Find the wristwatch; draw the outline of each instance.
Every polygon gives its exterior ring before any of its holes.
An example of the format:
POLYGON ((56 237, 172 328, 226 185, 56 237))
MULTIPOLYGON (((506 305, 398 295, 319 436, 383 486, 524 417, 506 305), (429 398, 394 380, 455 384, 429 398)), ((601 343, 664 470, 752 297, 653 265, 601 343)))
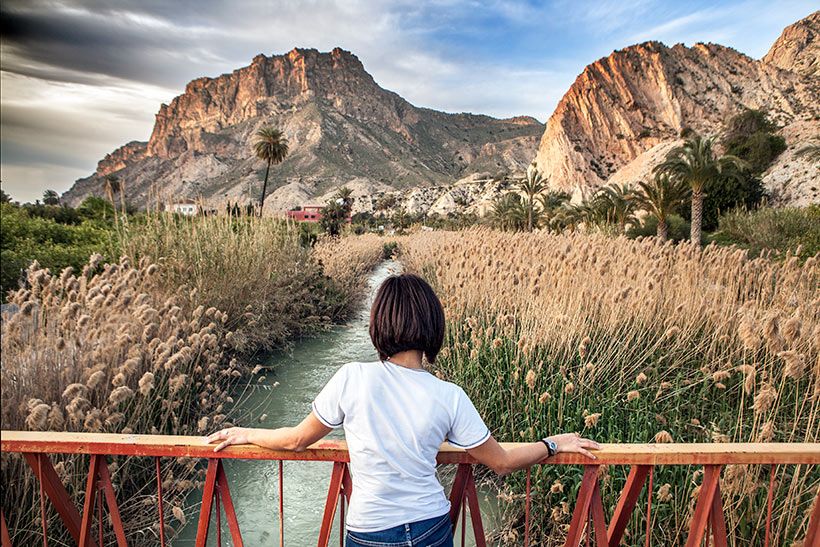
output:
POLYGON ((548 438, 544 438, 540 441, 547 447, 548 451, 548 457, 552 457, 557 454, 558 448, 556 443, 552 440, 548 438))

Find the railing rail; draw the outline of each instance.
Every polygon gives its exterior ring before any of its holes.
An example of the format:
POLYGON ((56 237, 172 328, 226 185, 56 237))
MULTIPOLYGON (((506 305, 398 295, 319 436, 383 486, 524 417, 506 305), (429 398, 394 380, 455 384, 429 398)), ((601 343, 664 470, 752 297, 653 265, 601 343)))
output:
MULTIPOLYGON (((78 545, 97 547, 91 531, 95 507, 101 524, 104 497, 119 546, 127 544, 105 457, 115 455, 155 458, 158 495, 158 518, 164 523, 161 488, 160 457, 186 457, 208 459, 196 545, 206 545, 212 513, 216 510, 218 543, 221 539, 220 517, 223 510, 235 546, 243 545, 233 503, 222 463, 224 459, 279 460, 279 488, 280 544, 283 544, 282 460, 334 462, 319 540, 320 547, 327 546, 337 504, 343 521, 345 501, 349 501, 352 489, 347 448, 345 441, 323 440, 300 452, 270 450, 250 445, 232 446, 216 453, 203 437, 46 432, 1 431, 0 446, 3 453, 22 453, 40 483, 41 514, 45 515, 45 498, 49 499, 78 545), (56 474, 47 454, 91 454, 85 501, 80 514, 56 474)), ((709 526, 717 546, 726 545, 726 529, 720 492, 720 471, 722 466, 733 464, 771 465, 770 482, 774 484, 774 472, 777 465, 820 465, 820 443, 759 443, 679 444, 602 444, 594 462, 578 454, 561 454, 540 463, 552 465, 585 465, 585 470, 565 545, 576 547, 585 536, 599 546, 618 546, 647 478, 651 492, 654 467, 660 465, 704 465, 704 477, 691 523, 687 546, 700 546, 709 526), (608 525, 600 497, 599 465, 631 465, 631 470, 608 525)), ((477 462, 463 450, 444 443, 437 457, 438 463, 459 465, 451 492, 451 520, 455 526, 461 513, 463 536, 468 510, 477 545, 484 546, 485 542, 472 467, 477 462)), ((803 545, 820 547, 820 501, 816 501, 803 545)), ((525 545, 529 545, 530 503, 530 473, 528 469, 526 485, 525 522, 525 545)), ((770 545, 773 491, 770 487, 764 544, 770 545)), ((4 516, 2 522, 2 547, 12 545, 4 516)), ((650 545, 651 527, 647 523, 646 544, 650 545)), ((160 524, 160 544, 165 545, 164 529, 160 524)), ((47 544, 46 522, 43 518, 43 540, 47 544)), ((647 513, 651 512, 651 496, 647 496, 647 513)), ((102 544, 102 528, 100 523, 98 543, 102 544)), ((510 447, 517 443, 501 443, 510 447)))

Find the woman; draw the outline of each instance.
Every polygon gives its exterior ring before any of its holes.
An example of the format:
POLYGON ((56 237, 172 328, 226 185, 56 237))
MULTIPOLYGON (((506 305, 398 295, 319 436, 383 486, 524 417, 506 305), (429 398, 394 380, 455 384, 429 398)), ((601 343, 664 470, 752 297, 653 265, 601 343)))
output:
POLYGON ((209 442, 219 442, 214 451, 236 444, 254 444, 272 449, 301 451, 328 434, 334 428, 343 427, 349 450, 353 489, 346 522, 348 546, 452 546, 452 533, 449 518, 450 504, 435 474, 436 456, 443 440, 464 449, 478 461, 501 475, 530 466, 559 452, 576 452, 595 458, 588 450, 598 448, 598 444, 572 433, 546 437, 541 441, 504 449, 494 438, 465 392, 457 385, 441 380, 423 369, 423 358, 433 364, 443 343, 445 322, 441 303, 430 286, 417 275, 404 274, 388 278, 379 288, 371 308, 369 334, 381 360, 370 363, 349 363, 341 367, 313 401, 311 413, 297 426, 272 430, 232 427, 208 436, 209 442))

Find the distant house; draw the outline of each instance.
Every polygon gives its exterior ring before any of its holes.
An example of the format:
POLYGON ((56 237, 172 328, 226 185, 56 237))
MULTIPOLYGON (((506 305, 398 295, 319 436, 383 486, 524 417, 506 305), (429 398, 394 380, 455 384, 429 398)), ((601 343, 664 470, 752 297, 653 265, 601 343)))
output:
POLYGON ((287 217, 295 221, 314 222, 319 222, 322 217, 321 211, 323 207, 322 205, 307 205, 297 209, 287 211, 287 217))
POLYGON ((172 212, 190 216, 196 215, 198 212, 198 205, 194 201, 189 199, 185 199, 171 204, 171 210, 172 212))

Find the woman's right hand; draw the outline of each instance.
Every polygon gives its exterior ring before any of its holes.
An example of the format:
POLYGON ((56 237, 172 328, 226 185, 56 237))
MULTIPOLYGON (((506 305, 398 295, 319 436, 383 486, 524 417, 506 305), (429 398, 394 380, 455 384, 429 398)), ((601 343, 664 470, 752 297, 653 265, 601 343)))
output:
POLYGON ((588 449, 598 450, 601 446, 595 441, 581 437, 578 433, 565 433, 548 437, 546 438, 555 442, 557 449, 556 453, 579 453, 591 459, 598 459, 588 449))

